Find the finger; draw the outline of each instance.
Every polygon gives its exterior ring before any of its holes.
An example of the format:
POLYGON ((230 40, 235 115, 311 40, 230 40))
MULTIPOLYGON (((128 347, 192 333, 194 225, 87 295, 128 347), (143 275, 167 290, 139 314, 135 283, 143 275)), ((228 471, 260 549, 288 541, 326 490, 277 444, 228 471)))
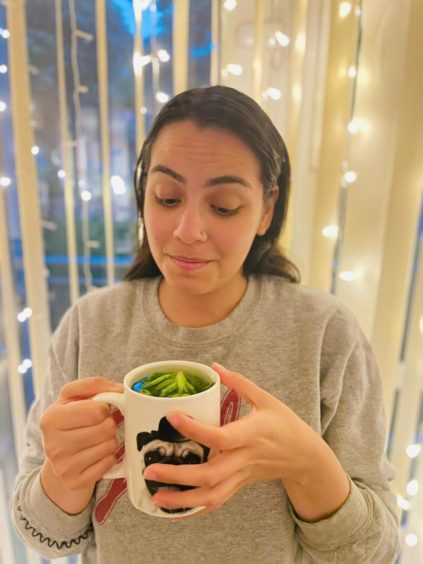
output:
POLYGON ((64 385, 60 392, 59 399, 63 401, 69 401, 82 399, 86 399, 92 397, 98 393, 110 391, 119 392, 123 392, 123 385, 117 382, 113 382, 100 376, 96 376, 70 382, 64 385))
POLYGON ((180 412, 172 413, 166 416, 172 426, 184 436, 200 444, 205 445, 216 451, 228 450, 242 447, 251 441, 252 431, 252 423, 251 419, 256 411, 252 411, 238 420, 227 424, 221 427, 212 426, 196 420, 180 412))
POLYGON ((206 463, 187 465, 157 464, 153 464, 146 468, 143 475, 144 479, 165 483, 201 487, 213 487, 218 483, 227 479, 241 469, 245 469, 248 464, 248 452, 244 449, 238 449, 230 451, 226 451, 217 455, 206 463))
POLYGON ((265 407, 269 405, 269 403, 274 401, 274 396, 264 390, 255 384, 250 380, 241 374, 230 370, 217 363, 213 363, 212 367, 219 375, 222 383, 227 387, 235 391, 250 404, 256 407, 265 407))
POLYGON ((83 471, 80 478, 83 484, 91 484, 100 480, 116 463, 116 458, 114 454, 111 454, 99 461, 90 466, 83 471))
POLYGON ((101 402, 97 402, 90 400, 81 400, 62 404, 52 405, 43 417, 43 427, 47 428, 52 427, 61 430, 82 428, 96 425, 102 423, 110 414, 111 409, 109 404, 101 402))
POLYGON ((95 445, 82 450, 77 454, 79 461, 80 467, 83 473, 89 466, 109 456, 114 456, 116 463, 116 451, 118 446, 116 438, 112 438, 95 445))
POLYGON ((113 456, 114 458, 114 462, 116 462, 116 457, 115 453, 117 448, 117 443, 116 439, 108 439, 108 440, 88 448, 81 450, 73 455, 64 457, 58 460, 54 461, 54 466, 57 473, 67 482, 72 482, 78 480, 80 475, 84 474, 89 467, 106 458, 113 456))
POLYGON ((185 507, 183 508, 206 507, 200 512, 203 513, 217 510, 245 484, 246 480, 244 471, 242 470, 212 488, 200 487, 184 491, 164 490, 159 492, 153 496, 153 502, 157 507, 174 508, 185 507))
POLYGON ((116 436, 117 426, 112 416, 108 416, 104 421, 96 425, 67 430, 63 431, 63 443, 68 445, 69 450, 72 452, 76 452, 82 449, 99 444, 116 436))
POLYGON ((77 475, 74 473, 70 481, 66 481, 66 485, 71 489, 80 489, 89 486, 103 478, 103 477, 116 463, 116 458, 113 454, 105 457, 97 461, 85 469, 77 475))

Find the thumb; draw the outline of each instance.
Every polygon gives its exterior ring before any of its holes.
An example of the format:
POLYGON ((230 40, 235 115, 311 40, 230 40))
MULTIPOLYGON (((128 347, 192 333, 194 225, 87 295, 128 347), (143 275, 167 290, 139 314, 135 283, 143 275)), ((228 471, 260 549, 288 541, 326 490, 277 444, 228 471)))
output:
POLYGON ((99 393, 104 392, 123 392, 123 385, 120 383, 114 382, 103 377, 97 376, 95 377, 90 377, 70 382, 64 385, 60 392, 59 399, 65 402, 70 401, 81 400, 90 398, 99 393))
POLYGON ((237 372, 232 371, 215 362, 212 364, 212 368, 219 374, 221 381, 225 386, 235 391, 250 404, 257 407, 268 405, 269 401, 274 400, 273 396, 255 384, 249 379, 237 372))

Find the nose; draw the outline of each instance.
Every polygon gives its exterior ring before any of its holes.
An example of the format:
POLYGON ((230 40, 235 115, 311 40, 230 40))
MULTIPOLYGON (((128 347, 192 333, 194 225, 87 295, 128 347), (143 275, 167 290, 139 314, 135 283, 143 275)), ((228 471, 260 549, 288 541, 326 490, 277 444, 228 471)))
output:
POLYGON ((200 212, 195 205, 190 205, 185 208, 178 219, 178 222, 173 234, 177 238, 185 244, 190 245, 198 241, 204 241, 204 235, 206 228, 200 212))

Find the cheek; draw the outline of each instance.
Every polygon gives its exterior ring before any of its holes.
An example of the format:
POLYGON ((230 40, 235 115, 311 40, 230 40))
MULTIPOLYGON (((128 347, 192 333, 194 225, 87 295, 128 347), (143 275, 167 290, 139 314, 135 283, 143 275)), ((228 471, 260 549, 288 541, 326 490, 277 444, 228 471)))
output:
POLYGON ((158 214, 152 209, 146 206, 144 212, 144 221, 149 240, 152 243, 161 241, 165 239, 169 234, 172 231, 171 226, 169 221, 164 221, 162 216, 158 214))
POLYGON ((213 232, 213 240, 216 246, 225 254, 240 255, 248 253, 256 234, 257 223, 254 218, 251 217, 247 219, 245 218, 238 222, 234 222, 230 221, 226 226, 224 222, 219 226, 221 227, 213 232))

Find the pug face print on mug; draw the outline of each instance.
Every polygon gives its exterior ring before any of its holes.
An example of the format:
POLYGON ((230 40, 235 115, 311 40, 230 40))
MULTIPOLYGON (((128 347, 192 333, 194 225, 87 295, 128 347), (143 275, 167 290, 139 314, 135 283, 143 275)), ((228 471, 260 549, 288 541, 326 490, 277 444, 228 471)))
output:
POLYGON ((199 464, 207 462, 210 453, 209 448, 183 436, 167 420, 166 415, 174 411, 180 411, 202 422, 216 426, 220 426, 220 382, 218 374, 206 365, 188 361, 162 361, 144 365, 131 370, 124 378, 124 393, 107 392, 95 395, 93 400, 113 404, 124 414, 125 454, 123 461, 113 467, 104 477, 105 479, 126 478, 129 498, 134 506, 147 514, 167 518, 175 518, 198 512, 203 507, 174 509, 155 507, 151 498, 162 488, 180 490, 187 490, 193 487, 179 484, 167 484, 143 479, 144 471, 150 465, 155 463, 180 465, 189 464, 199 464))
MULTIPOLYGON (((165 416, 160 420, 158 429, 151 432, 140 432, 137 436, 137 448, 140 453, 140 462, 142 475, 147 466, 155 463, 181 465, 184 464, 199 464, 207 461, 209 452, 209 448, 187 438, 180 434, 169 422, 165 416)), ((151 501, 151 497, 158 492, 161 488, 170 489, 181 491, 191 489, 195 486, 190 486, 178 484, 171 485, 150 480, 144 480, 145 488, 142 488, 139 499, 139 507, 143 510, 150 514, 158 510, 171 514, 186 512, 187 508, 156 508, 151 501)))

